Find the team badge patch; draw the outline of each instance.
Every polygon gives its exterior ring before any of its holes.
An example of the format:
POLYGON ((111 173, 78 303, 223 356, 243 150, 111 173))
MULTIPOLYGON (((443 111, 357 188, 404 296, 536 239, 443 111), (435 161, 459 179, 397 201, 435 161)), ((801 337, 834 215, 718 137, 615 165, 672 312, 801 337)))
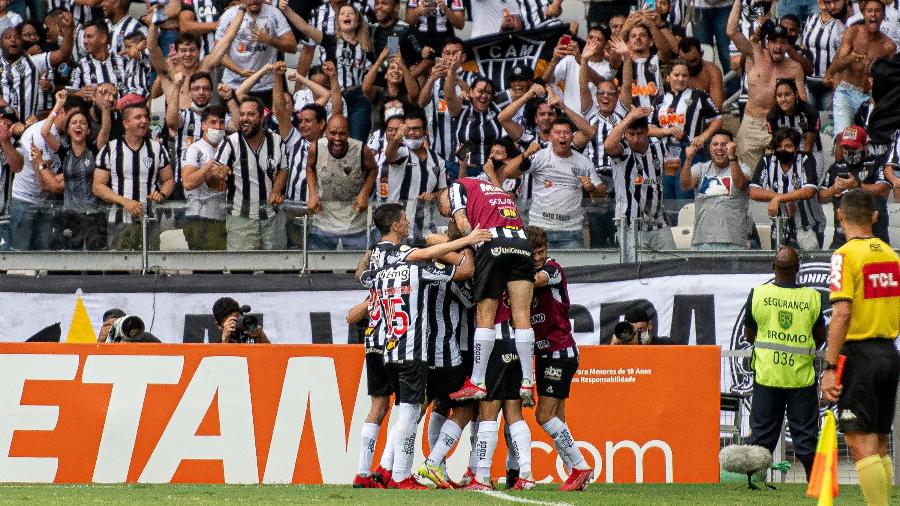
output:
POLYGON ((783 330, 788 330, 792 326, 793 320, 793 316, 791 312, 785 311, 779 311, 778 317, 779 321, 779 325, 781 326, 783 330))

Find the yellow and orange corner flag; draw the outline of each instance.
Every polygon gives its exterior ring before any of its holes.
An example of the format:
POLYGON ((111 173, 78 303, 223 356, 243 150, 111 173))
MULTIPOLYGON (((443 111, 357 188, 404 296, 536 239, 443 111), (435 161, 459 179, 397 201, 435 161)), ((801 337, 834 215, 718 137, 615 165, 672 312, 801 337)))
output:
POLYGON ((65 342, 70 343, 95 343, 97 339, 82 298, 82 292, 79 288, 76 293, 76 301, 73 316, 65 342))
POLYGON ((837 436, 836 423, 832 409, 827 409, 825 414, 816 450, 814 462, 806 494, 811 497, 818 498, 818 506, 831 506, 833 498, 838 497, 839 489, 837 477, 838 463, 837 436))

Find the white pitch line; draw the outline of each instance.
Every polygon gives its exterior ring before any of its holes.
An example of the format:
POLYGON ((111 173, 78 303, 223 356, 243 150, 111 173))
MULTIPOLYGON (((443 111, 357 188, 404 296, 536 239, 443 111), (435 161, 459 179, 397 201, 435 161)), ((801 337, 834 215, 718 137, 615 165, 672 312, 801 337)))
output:
POLYGON ((535 505, 542 506, 575 506, 568 503, 542 501, 524 498, 511 495, 498 490, 479 490, 478 492, 482 493, 488 496, 512 502, 535 505))

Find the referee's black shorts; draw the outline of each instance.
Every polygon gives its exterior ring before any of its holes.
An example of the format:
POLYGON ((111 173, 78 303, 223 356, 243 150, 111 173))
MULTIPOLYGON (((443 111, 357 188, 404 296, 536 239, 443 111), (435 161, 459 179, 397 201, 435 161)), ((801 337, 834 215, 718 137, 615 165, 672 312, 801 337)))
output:
POLYGON ((891 430, 894 414, 898 383, 900 376, 900 357, 892 339, 875 338, 863 340, 849 340, 844 343, 842 353, 847 357, 842 379, 842 392, 838 402, 838 422, 842 432, 856 432, 882 434, 888 434, 891 430))
POLYGON ((387 363, 386 366, 391 388, 395 395, 395 406, 401 403, 416 404, 423 404, 426 396, 426 385, 428 373, 426 362, 419 360, 403 360, 405 361, 391 362, 387 363))
POLYGON ((486 299, 492 299, 499 300, 509 281, 534 281, 534 263, 531 256, 532 252, 531 245, 527 239, 519 237, 497 237, 479 247, 475 255, 475 286, 473 295, 476 302, 486 299))
POLYGON ((520 400, 520 389, 522 381, 522 372, 519 358, 513 339, 500 339, 496 341, 489 360, 485 379, 487 391, 486 400, 494 401, 511 400, 520 400))
POLYGON ((368 396, 390 396, 392 392, 388 375, 384 360, 383 348, 377 347, 366 348, 365 359, 366 363, 368 396))

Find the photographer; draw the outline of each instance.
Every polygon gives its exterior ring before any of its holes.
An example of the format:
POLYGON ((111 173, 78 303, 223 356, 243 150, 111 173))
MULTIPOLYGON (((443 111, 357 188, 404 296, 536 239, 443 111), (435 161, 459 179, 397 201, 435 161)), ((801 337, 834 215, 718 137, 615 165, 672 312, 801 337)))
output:
POLYGON ((638 307, 633 307, 628 310, 624 316, 624 321, 619 322, 616 326, 610 344, 615 345, 670 345, 674 343, 670 337, 657 336, 654 327, 653 322, 646 310, 638 307))
POLYGON ((98 343, 114 343, 118 342, 137 343, 161 343, 161 341, 149 332, 144 331, 144 323, 139 317, 132 315, 128 315, 121 309, 115 308, 111 308, 104 313, 102 318, 103 322, 97 340, 98 343))
POLYGON ((251 311, 249 306, 241 306, 235 299, 228 297, 222 297, 215 302, 212 309, 216 324, 222 330, 221 343, 245 343, 249 342, 263 344, 270 344, 261 324, 256 316, 247 314, 251 311))

